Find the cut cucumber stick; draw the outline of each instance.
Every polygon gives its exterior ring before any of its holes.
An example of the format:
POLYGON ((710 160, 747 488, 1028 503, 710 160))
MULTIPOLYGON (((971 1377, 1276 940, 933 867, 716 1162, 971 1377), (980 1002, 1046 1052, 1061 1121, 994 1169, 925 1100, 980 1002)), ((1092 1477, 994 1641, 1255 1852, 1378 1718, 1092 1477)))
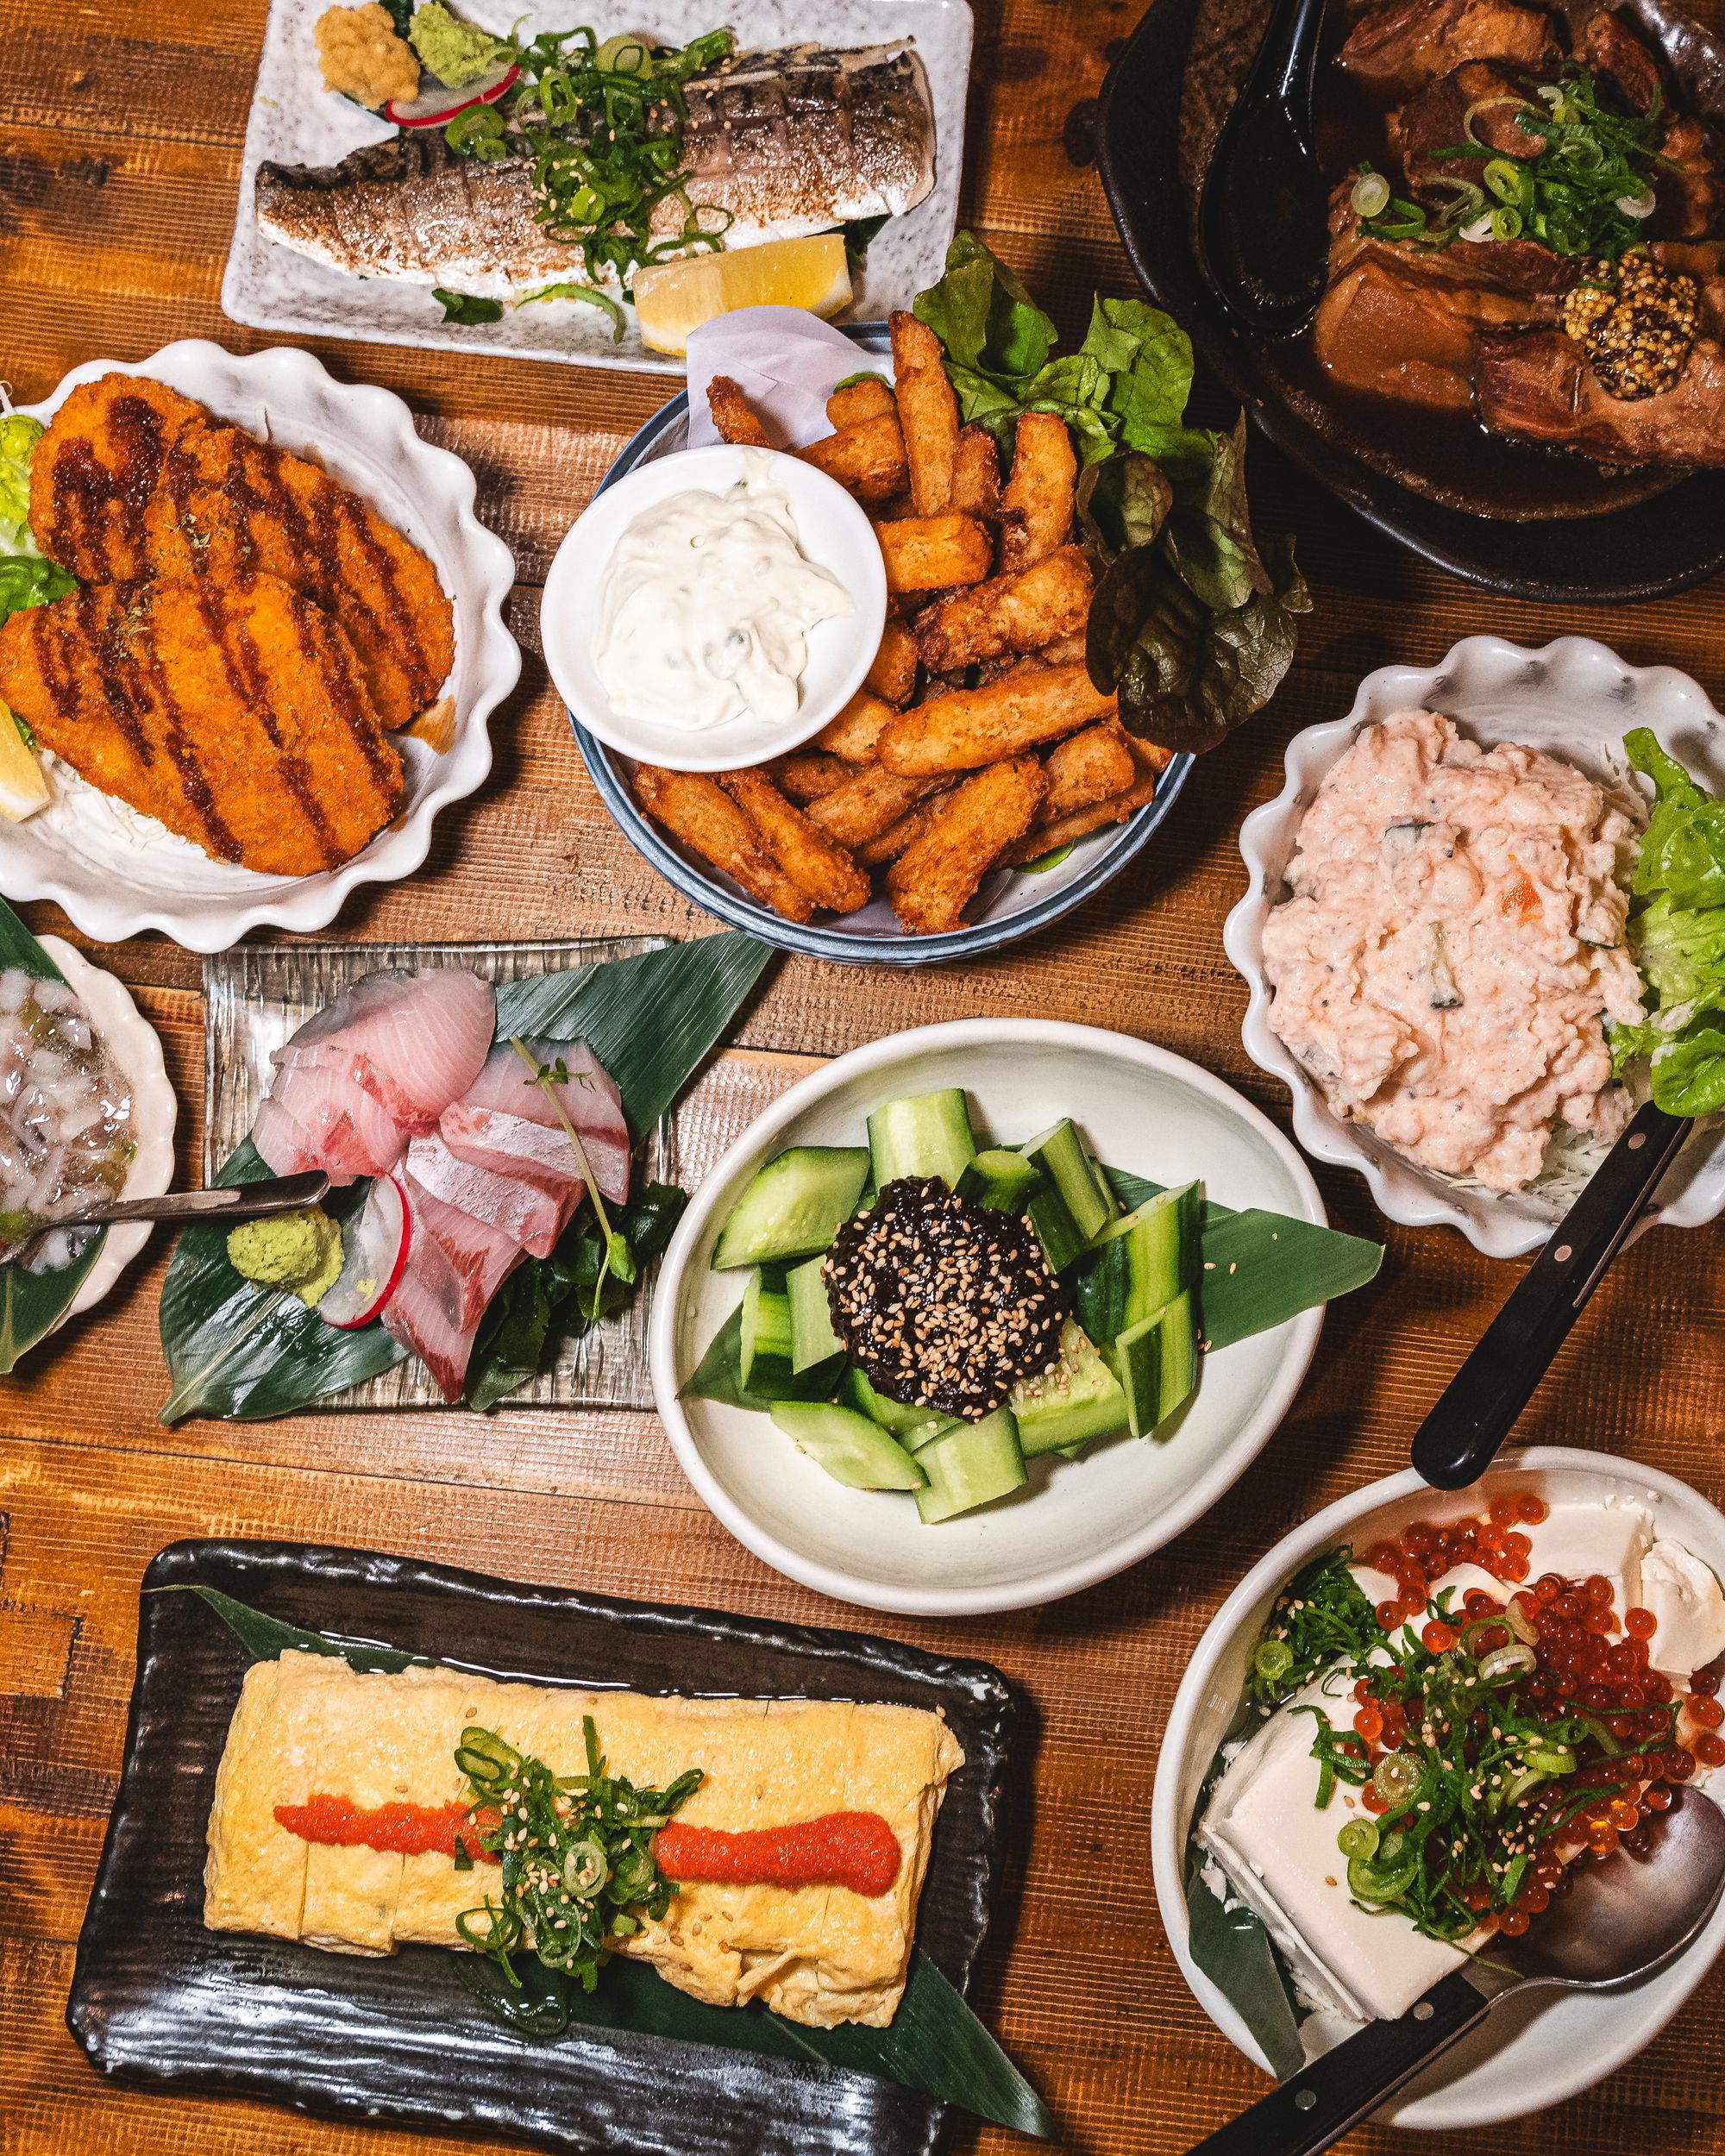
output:
POLYGON ((962 1089, 951 1088, 888 1102, 869 1118, 868 1129, 874 1181, 877 1188, 902 1177, 938 1177, 954 1188, 977 1153, 966 1096, 962 1089))
POLYGON ((756 1269, 746 1286, 741 1311, 740 1379, 743 1390, 773 1398, 787 1389, 794 1376, 791 1308, 787 1294, 772 1285, 765 1273, 756 1269))
POLYGON ((771 1409, 773 1423, 837 1481, 849 1487, 867 1489, 915 1490, 920 1497, 927 1478, 921 1466, 888 1433, 867 1418, 844 1407, 828 1404, 785 1402, 771 1409))
POLYGON ((934 1524, 993 1501, 1024 1484, 1026 1475, 1014 1417, 1003 1407, 977 1424, 959 1424, 919 1449, 914 1463, 925 1476, 927 1487, 916 1492, 918 1511, 924 1524, 934 1524))
POLYGON ((821 1253, 791 1269, 786 1280, 789 1307, 794 1369, 800 1374, 844 1352, 843 1344, 833 1328, 823 1271, 825 1255, 821 1253))
POLYGON ((869 1174, 869 1153, 862 1147, 796 1147, 780 1155, 758 1171, 735 1206, 719 1238, 712 1259, 713 1270, 781 1263, 812 1256, 828 1250, 838 1229, 856 1209, 869 1174))

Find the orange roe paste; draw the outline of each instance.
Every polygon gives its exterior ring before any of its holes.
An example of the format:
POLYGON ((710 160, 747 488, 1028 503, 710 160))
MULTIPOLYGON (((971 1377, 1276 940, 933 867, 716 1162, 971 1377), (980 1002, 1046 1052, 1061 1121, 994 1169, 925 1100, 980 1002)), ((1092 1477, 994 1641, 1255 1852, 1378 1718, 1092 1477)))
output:
POLYGON ((655 1854, 664 1872, 674 1880, 770 1885, 790 1889, 819 1884, 843 1885, 864 1896, 875 1897, 888 1892, 898 1875, 902 1856, 898 1839, 884 1817, 871 1812, 843 1812, 826 1814, 790 1826, 737 1832, 691 1827, 673 1820, 656 1836, 655 1854))
POLYGON ((364 1808, 342 1797, 315 1793, 304 1805, 274 1807, 275 1821, 288 1832, 310 1842, 329 1846, 359 1846, 409 1856, 437 1852, 454 1858, 460 1846, 474 1861, 500 1862, 481 1847, 479 1836, 495 1828, 497 1818, 454 1802, 438 1808, 400 1802, 364 1808))

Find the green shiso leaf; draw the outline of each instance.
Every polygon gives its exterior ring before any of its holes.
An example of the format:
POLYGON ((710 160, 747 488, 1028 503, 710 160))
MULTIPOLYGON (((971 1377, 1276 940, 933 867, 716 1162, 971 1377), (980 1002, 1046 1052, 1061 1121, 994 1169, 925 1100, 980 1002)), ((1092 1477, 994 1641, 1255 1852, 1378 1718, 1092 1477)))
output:
MULTIPOLYGON (((407 1353, 378 1323, 343 1332, 328 1326, 289 1291, 263 1288, 240 1276, 228 1262, 223 1230, 198 1227, 181 1233, 164 1284, 160 1311, 160 1338, 172 1386, 159 1419, 168 1426, 194 1413, 248 1421, 288 1414, 397 1365, 407 1353)), ((520 1034, 558 1041, 585 1040, 618 1084, 631 1129, 642 1133, 663 1115, 721 1037, 772 954, 767 943, 729 932, 621 959, 537 975, 502 987, 498 993, 498 1038, 520 1034)), ((583 1276, 578 1234, 593 1216, 585 1207, 553 1257, 519 1267, 505 1290, 510 1300, 476 1357, 474 1404, 487 1407, 534 1373, 527 1370, 505 1385, 531 1337, 548 1341, 570 1277, 583 1276), (538 1289, 545 1291, 544 1326, 539 1326, 538 1289)), ((646 1256, 662 1245, 668 1205, 644 1192, 630 1212, 646 1256)), ((248 1138, 216 1176, 222 1184, 259 1180, 269 1173, 248 1138)), ((364 1201, 361 1184, 327 1201, 338 1218, 364 1201)))
MULTIPOLYGON (((783 2019, 756 2002, 737 2009, 707 2004, 674 1988, 644 1965, 613 1957, 592 1994, 557 1980, 528 1955, 515 1957, 526 1996, 511 1995, 499 1967, 478 1956, 455 1956, 455 1972, 480 2001, 532 2040, 555 2040, 571 2023, 825 2065, 880 2078, 1039 2139, 1056 2139, 1056 2124, 1040 2099, 945 1975, 918 1948, 901 2003, 889 2028, 807 2028, 783 2019)), ((224 1621, 254 1659, 273 1659, 290 1649, 340 1657, 363 1672, 397 1672, 427 1659, 373 1642, 352 1642, 290 1625, 212 1588, 191 1583, 178 1590, 194 1593, 224 1621)))
MULTIPOLYGON (((102 1248, 106 1234, 99 1231, 73 1263, 56 1270, 32 1274, 16 1263, 0 1267, 0 1375, 11 1374, 20 1359, 47 1334, 67 1310, 102 1248)), ((12 909, 0 899, 0 969, 16 967, 37 979, 61 981, 64 975, 12 909)))

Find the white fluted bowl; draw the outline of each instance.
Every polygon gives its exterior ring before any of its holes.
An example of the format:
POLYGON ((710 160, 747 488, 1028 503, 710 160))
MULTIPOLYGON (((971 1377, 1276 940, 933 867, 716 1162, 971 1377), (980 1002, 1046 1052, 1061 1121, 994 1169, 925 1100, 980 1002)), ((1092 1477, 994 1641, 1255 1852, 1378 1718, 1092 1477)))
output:
MULTIPOLYGON (((1309 1156, 1363 1175, 1382 1213, 1404 1225, 1452 1225, 1486 1256, 1525 1256, 1543 1245, 1563 1208, 1543 1194, 1500 1194, 1460 1185, 1410 1163, 1363 1125, 1336 1115, 1316 1082, 1268 1024, 1272 993, 1264 973, 1263 931, 1271 909, 1287 895, 1285 872, 1304 813, 1326 775, 1364 726, 1413 707, 1445 712, 1488 747, 1511 741, 1559 755, 1596 773, 1631 727, 1651 726, 1664 746, 1716 792, 1725 793, 1725 721, 1692 678, 1667 667, 1633 667, 1596 640, 1566 636, 1534 650, 1491 636, 1462 639, 1435 667, 1383 667, 1364 678, 1346 715, 1302 730, 1288 747, 1283 793, 1245 818, 1239 842, 1250 885, 1224 925, 1225 950, 1251 990, 1241 1038, 1253 1062, 1289 1085, 1295 1137, 1309 1156)), ((1656 1204, 1640 1225, 1701 1225, 1725 1211, 1725 1133, 1715 1125, 1700 1125, 1659 1186, 1656 1204)))

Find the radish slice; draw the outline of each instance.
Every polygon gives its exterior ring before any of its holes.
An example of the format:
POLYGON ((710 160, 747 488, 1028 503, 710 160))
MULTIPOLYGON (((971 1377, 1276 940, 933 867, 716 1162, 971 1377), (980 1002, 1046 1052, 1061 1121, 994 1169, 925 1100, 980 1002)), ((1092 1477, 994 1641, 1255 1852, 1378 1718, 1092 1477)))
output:
POLYGON ((344 1261, 340 1277, 317 1305, 321 1318, 336 1329, 354 1330, 374 1319, 389 1302, 405 1271, 411 1238, 411 1215, 405 1190, 394 1176, 386 1175, 374 1179, 363 1207, 343 1228, 344 1261))
POLYGON ((428 74, 412 98, 392 101, 382 108, 382 117, 390 123, 410 128, 442 126, 460 113, 475 105, 495 103, 515 84, 520 72, 518 63, 501 64, 462 89, 452 88, 428 74))

